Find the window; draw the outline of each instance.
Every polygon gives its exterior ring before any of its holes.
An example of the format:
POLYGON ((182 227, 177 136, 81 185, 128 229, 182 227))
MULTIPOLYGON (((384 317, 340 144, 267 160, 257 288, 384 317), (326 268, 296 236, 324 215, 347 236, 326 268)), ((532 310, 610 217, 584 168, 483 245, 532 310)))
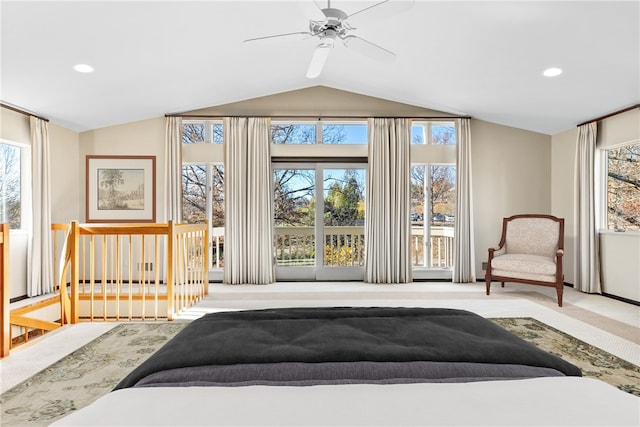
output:
POLYGON ((271 129, 271 133, 272 143, 278 144, 368 144, 368 127, 366 122, 328 122, 318 121, 316 122, 272 122, 271 129))
POLYGON ((0 223, 9 223, 11 230, 23 229, 25 226, 23 206, 23 202, 25 198, 24 192, 26 188, 25 181, 25 174, 28 169, 26 166, 27 160, 27 149, 16 144, 4 141, 0 142, 0 223))
POLYGON ((636 143, 605 150, 606 156, 606 228, 614 230, 640 230, 640 144, 636 143))
POLYGON ((183 192, 182 199, 183 221, 187 223, 201 223, 208 219, 210 226, 211 246, 210 261, 210 268, 224 268, 224 223, 225 219, 224 204, 224 165, 210 164, 184 164, 182 170, 182 188, 183 192))
POLYGON ((223 144, 223 124, 221 120, 206 120, 202 121, 184 120, 182 127, 182 140, 183 144, 206 143, 223 144))
POLYGON ((411 256, 414 277, 422 279, 438 279, 445 280, 451 278, 452 273, 456 191, 456 157, 457 125, 455 120, 423 120, 413 120, 411 130, 411 154, 412 160, 410 192, 411 196, 411 256))
POLYGON ((456 131, 455 122, 442 121, 434 122, 413 122, 412 127, 411 143, 414 144, 456 145, 456 131))
POLYGON ((453 245, 455 213, 456 166, 452 165, 429 164, 427 165, 414 165, 411 169, 411 235, 412 263, 413 267, 434 268, 451 268, 453 261, 453 245))

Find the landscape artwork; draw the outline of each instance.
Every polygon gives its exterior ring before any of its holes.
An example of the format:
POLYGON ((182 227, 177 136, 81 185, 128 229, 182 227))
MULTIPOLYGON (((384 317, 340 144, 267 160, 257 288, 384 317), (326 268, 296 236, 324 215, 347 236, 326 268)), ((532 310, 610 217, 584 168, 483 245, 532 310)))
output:
POLYGON ((156 189, 155 178, 155 156, 117 156, 93 155, 86 158, 86 222, 155 222, 156 189))
POLYGON ((144 210, 144 169, 98 169, 97 210, 144 210))

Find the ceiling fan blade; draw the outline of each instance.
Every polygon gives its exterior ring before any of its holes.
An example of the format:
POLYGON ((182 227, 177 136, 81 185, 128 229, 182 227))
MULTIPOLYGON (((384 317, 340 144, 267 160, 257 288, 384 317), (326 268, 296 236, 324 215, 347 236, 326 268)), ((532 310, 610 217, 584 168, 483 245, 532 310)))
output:
POLYGON ((357 36, 350 35, 343 38, 344 45, 349 48, 371 58, 385 63, 389 63, 395 60, 396 56, 393 52, 357 36))
POLYGON ((278 34, 267 36, 252 38, 247 39, 243 41, 243 43, 267 40, 279 38, 295 38, 300 40, 305 39, 314 35, 309 32, 294 32, 288 33, 278 34))
POLYGON ((333 43, 333 39, 327 39, 329 40, 324 40, 319 44, 315 47, 306 75, 307 78, 315 78, 319 76, 323 68, 334 45, 333 43))
POLYGON ((361 18, 371 18, 375 15, 384 17, 404 12, 410 9, 414 6, 415 0, 382 0, 372 5, 349 14, 346 19, 349 19, 351 23, 354 23, 361 18), (350 18, 355 17, 353 21, 350 18))

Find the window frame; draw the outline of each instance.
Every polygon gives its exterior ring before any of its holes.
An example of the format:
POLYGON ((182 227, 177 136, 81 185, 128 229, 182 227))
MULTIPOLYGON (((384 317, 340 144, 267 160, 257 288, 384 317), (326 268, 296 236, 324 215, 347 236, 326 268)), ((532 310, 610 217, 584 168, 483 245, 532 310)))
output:
POLYGON ((214 141, 213 134, 213 129, 215 125, 223 126, 223 133, 224 131, 224 125, 222 119, 183 119, 181 129, 181 137, 184 130, 184 124, 200 124, 204 126, 204 140, 202 141, 190 143, 186 143, 182 140, 182 145, 188 145, 209 144, 220 145, 224 143, 224 141, 214 141))
POLYGON ((306 144, 300 143, 293 143, 289 144, 285 143, 275 143, 271 141, 272 145, 285 146, 325 145, 330 146, 368 146, 368 140, 364 143, 324 143, 324 127, 334 125, 364 125, 368 131, 369 121, 365 119, 355 119, 351 120, 343 119, 326 119, 320 118, 315 120, 307 119, 279 119, 271 121, 271 126, 276 125, 309 125, 315 127, 315 142, 306 144))
POLYGON ((413 120, 411 124, 412 129, 411 134, 411 146, 427 146, 431 145, 440 146, 457 146, 458 129, 457 122, 453 117, 451 120, 438 119, 434 120, 427 119, 413 120), (433 141, 433 128, 439 126, 449 126, 453 126, 455 134, 454 144, 435 144, 433 141), (423 129, 423 143, 413 143, 413 126, 421 126, 423 129))
POLYGON ((596 222, 600 232, 622 232, 640 235, 640 229, 623 229, 609 228, 608 221, 608 209, 609 205, 608 194, 609 190, 608 177, 609 168, 608 153, 610 151, 629 146, 636 145, 640 146, 640 138, 625 142, 601 147, 596 150, 595 168, 594 172, 597 182, 596 189, 596 201, 597 205, 596 212, 596 222))
POLYGON ((31 215, 30 211, 31 205, 31 194, 29 190, 31 187, 31 171, 30 167, 31 161, 31 145, 2 138, 0 138, 0 144, 16 147, 20 150, 20 203, 21 207, 20 212, 20 228, 10 228, 10 233, 28 233, 31 229, 31 215))

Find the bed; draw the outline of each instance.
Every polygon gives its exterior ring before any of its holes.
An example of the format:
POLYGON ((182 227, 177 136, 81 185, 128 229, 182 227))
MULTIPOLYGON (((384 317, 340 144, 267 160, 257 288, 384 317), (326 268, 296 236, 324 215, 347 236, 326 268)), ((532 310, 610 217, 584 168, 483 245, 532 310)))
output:
POLYGON ((640 421, 640 399, 597 380, 582 378, 580 369, 558 357, 545 352, 476 314, 462 310, 445 309, 376 307, 364 308, 332 307, 255 310, 209 314, 194 321, 120 382, 110 394, 53 424, 59 426, 126 425, 638 425, 640 421))

